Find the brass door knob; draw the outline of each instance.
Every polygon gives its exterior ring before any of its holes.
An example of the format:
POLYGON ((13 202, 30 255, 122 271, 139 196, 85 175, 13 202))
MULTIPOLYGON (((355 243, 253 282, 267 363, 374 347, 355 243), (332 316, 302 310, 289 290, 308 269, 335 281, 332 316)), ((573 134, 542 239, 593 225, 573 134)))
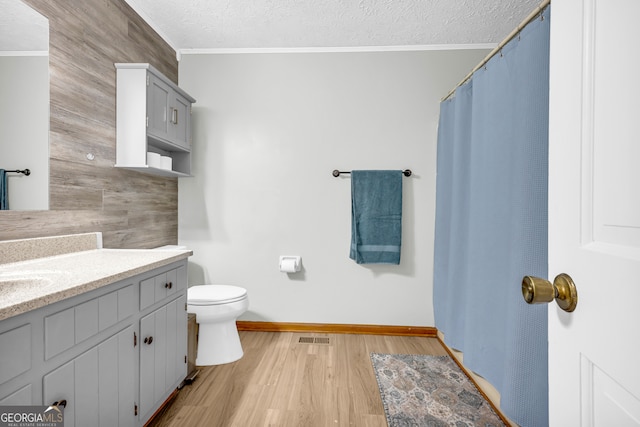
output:
POLYGON ((555 299, 559 307, 565 311, 570 312, 574 311, 576 307, 578 299, 576 287, 571 277, 566 274, 562 273, 555 277, 553 284, 547 280, 532 276, 524 276, 522 282, 522 293, 525 301, 530 304, 549 303, 555 299))

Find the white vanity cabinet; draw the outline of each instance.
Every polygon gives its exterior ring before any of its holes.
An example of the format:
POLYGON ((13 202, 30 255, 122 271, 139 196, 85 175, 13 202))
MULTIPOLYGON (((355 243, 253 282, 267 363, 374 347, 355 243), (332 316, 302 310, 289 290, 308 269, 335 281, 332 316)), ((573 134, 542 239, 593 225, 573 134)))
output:
POLYGON ((187 260, 183 259, 73 297, 0 321, 0 405, 48 405, 65 401, 65 427, 100 426, 143 426, 183 381, 187 373, 187 314, 186 310, 187 260))
POLYGON ((195 100, 152 66, 144 63, 116 63, 117 82, 116 99, 117 106, 116 125, 117 130, 116 155, 116 166, 164 176, 191 176, 191 107, 195 100), (148 164, 147 157, 148 152, 171 157, 173 169, 169 170, 153 164, 148 164))

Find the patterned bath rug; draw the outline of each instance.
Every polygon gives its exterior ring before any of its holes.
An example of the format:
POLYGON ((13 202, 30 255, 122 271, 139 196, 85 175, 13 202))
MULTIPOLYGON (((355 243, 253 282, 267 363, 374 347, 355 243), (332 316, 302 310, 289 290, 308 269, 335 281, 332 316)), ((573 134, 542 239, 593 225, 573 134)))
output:
POLYGON ((465 427, 469 426, 496 427, 505 425, 475 386, 449 356, 408 355, 371 353, 371 359, 378 383, 387 421, 390 427, 420 426, 447 427, 465 427))

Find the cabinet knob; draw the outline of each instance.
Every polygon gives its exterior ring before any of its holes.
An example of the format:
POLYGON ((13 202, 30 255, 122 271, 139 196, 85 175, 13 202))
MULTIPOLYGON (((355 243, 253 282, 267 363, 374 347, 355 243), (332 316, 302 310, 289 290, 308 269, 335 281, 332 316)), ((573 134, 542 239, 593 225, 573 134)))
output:
POLYGON ((149 344, 150 345, 153 341, 153 337, 151 336, 147 337, 145 337, 144 342, 145 344, 149 344))
POLYGON ((165 283, 165 288, 170 289, 172 288, 172 282, 167 282, 169 283, 165 283))

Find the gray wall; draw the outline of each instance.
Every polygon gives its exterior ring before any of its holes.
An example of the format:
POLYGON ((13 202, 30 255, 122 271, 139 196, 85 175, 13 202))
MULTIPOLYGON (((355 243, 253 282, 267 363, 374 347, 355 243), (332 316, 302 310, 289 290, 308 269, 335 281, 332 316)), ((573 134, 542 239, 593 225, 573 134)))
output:
POLYGON ((433 326, 432 273, 437 125, 440 99, 488 52, 484 50, 342 53, 219 54, 184 54, 179 65, 180 85, 199 100, 193 110, 194 134, 193 178, 179 179, 179 242, 195 250, 190 265, 190 283, 235 283, 248 289, 251 307, 244 320, 422 326, 433 326), (358 265, 348 258, 350 231, 350 177, 333 178, 331 170, 411 168, 415 175, 404 179, 403 245, 401 266, 358 265), (278 271, 279 255, 302 255, 303 271, 292 276, 278 271))

